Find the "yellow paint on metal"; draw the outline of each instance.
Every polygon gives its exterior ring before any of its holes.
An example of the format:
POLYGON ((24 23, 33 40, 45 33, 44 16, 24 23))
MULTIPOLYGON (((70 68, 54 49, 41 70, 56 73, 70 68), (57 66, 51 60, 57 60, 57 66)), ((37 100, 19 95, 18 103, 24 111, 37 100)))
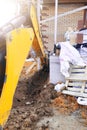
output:
POLYGON ((41 36, 38 22, 35 8, 33 4, 32 3, 30 10, 30 16, 32 23, 35 34, 35 36, 34 40, 33 45, 32 45, 34 49, 37 53, 39 55, 40 54, 44 57, 45 57, 44 46, 43 45, 41 36), (38 45, 38 43, 39 43, 39 44, 38 45))
POLYGON ((0 125, 3 126, 6 122, 10 113, 10 111, 12 107, 13 99, 15 91, 19 77, 23 66, 26 58, 28 54, 29 50, 30 51, 33 41, 34 37, 34 33, 32 28, 26 29, 28 28, 24 28, 22 29, 18 29, 11 32, 8 37, 6 45, 6 77, 1 96, 0 101, 0 125))
POLYGON ((5 81, 3 87, 2 94, 1 92, 0 105, 0 125, 3 126, 6 122, 9 116, 11 108, 12 108, 14 94, 15 92, 19 77, 24 64, 26 58, 32 46, 38 55, 41 56, 45 57, 44 48, 41 37, 38 23, 36 13, 35 7, 32 4, 30 11, 31 20, 33 25, 33 28, 22 28, 13 30, 7 37, 6 44, 6 74, 5 81))

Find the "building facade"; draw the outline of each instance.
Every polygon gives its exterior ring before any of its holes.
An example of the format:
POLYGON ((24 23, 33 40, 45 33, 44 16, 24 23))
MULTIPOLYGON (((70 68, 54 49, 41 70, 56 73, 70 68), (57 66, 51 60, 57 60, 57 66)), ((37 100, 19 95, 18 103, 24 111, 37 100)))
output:
MULTIPOLYGON (((70 15, 65 16, 58 19, 58 23, 57 23, 58 25, 57 32, 58 30, 57 35, 57 40, 58 42, 65 41, 64 36, 65 32, 67 31, 68 27, 71 27, 74 31, 81 28, 82 26, 83 28, 84 20, 84 10, 77 12, 70 15)), ((43 40, 44 43, 48 49, 48 50, 52 50, 53 49, 54 39, 54 20, 48 22, 46 22, 42 24, 42 29, 41 27, 42 32, 43 40)), ((86 4, 86 1, 77 0, 79 1, 71 0, 72 1, 68 0, 61 0, 59 1, 58 10, 58 14, 62 14, 68 11, 69 11, 82 7, 86 4)), ((44 0, 43 5, 42 14, 41 12, 42 20, 46 19, 55 15, 55 7, 54 0, 52 0, 52 2, 48 0, 44 0)), ((87 25, 87 22, 86 23, 87 25)))
MULTIPOLYGON (((59 18, 57 23, 58 25, 57 32, 58 30, 57 36, 57 40, 58 42, 65 41, 64 36, 65 32, 67 31, 68 27, 70 27, 74 30, 78 29, 82 27, 83 27, 84 21, 84 10, 77 12, 70 15, 69 15, 59 18)), ((52 50, 54 45, 54 20, 51 20, 51 21, 40 24, 40 28, 42 36, 42 39, 44 44, 48 50, 52 50)), ((86 3, 87 5, 87 0, 76 0, 78 1, 74 0, 57 0, 59 1, 58 8, 58 14, 62 14, 68 11, 70 11, 81 7, 85 5, 86 3)), ((44 20, 51 17, 55 15, 55 0, 41 0, 43 4, 40 6, 42 6, 40 14, 41 14, 40 19, 40 20, 44 20)), ((30 12, 29 11, 29 0, 19 0, 20 2, 21 8, 21 12, 22 14, 26 14, 26 11, 30 12)))

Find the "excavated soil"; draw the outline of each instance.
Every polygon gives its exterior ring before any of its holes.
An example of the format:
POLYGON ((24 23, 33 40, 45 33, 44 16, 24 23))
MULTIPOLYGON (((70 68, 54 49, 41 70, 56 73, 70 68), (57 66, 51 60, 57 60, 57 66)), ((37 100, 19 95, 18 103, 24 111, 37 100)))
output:
POLYGON ((26 78, 22 78, 22 81, 20 78, 18 85, 15 95, 14 99, 13 108, 11 112, 11 114, 5 127, 5 130, 34 130, 34 128, 37 122, 40 118, 40 117, 45 116, 52 116, 52 108, 50 108, 51 103, 51 99, 54 99, 56 96, 56 92, 51 90, 53 90, 53 85, 47 85, 49 74, 46 68, 41 70, 40 71, 35 73, 32 77, 28 79, 26 78))
POLYGON ((5 126, 4 130, 87 130, 87 107, 78 105, 75 97, 68 96, 66 95, 62 95, 61 93, 57 93, 54 89, 54 85, 52 84, 48 84, 49 78, 49 74, 46 68, 41 70, 33 75, 33 72, 31 72, 31 75, 25 75, 25 66, 23 70, 18 84, 16 92, 14 98, 13 107, 9 118, 5 126))

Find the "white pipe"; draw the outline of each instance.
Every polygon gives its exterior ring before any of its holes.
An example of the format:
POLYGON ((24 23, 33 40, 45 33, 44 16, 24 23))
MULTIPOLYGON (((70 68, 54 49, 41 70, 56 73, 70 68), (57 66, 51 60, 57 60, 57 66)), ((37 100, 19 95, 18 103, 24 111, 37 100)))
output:
POLYGON ((57 42, 57 21, 58 9, 58 0, 55 0, 55 18, 54 25, 55 23, 54 34, 54 44, 58 43, 57 42))
MULTIPOLYGON (((59 15, 57 15, 57 19, 58 18, 68 15, 78 12, 82 10, 87 9, 87 6, 83 6, 85 7, 82 7, 69 11, 59 15)), ((55 16, 52 17, 45 20, 40 21, 40 23, 44 23, 55 19, 55 16)))

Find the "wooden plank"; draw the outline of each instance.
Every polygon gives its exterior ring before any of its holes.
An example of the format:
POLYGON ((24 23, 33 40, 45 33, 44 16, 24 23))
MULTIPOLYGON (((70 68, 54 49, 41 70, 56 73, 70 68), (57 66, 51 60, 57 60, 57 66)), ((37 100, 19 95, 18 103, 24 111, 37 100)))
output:
POLYGON ((85 74, 87 74, 87 67, 86 65, 85 74))
POLYGON ((65 87, 66 85, 66 89, 67 88, 69 81, 70 80, 66 80, 65 87))
POLYGON ((86 82, 84 81, 82 85, 81 93, 83 93, 85 89, 86 82))
POLYGON ((69 87, 67 87, 67 90, 77 92, 81 92, 81 88, 69 87))
MULTIPOLYGON (((71 83, 69 82, 68 86, 82 86, 82 82, 73 82, 71 83)), ((86 84, 86 86, 87 86, 87 85, 86 84)))
POLYGON ((78 73, 82 72, 85 72, 85 69, 73 69, 72 68, 71 73, 74 72, 80 72, 78 73))
POLYGON ((67 79, 67 80, 76 81, 87 81, 87 77, 80 75, 82 76, 71 76, 68 78, 67 79))
MULTIPOLYGON (((67 90, 75 92, 81 92, 81 88, 69 87, 67 87, 67 90)), ((84 92, 87 93, 87 89, 84 89, 84 92)))
POLYGON ((78 66, 80 67, 76 66, 71 66, 74 68, 71 68, 71 69, 70 73, 71 71, 70 77, 66 79, 66 83, 68 87, 67 88, 66 89, 68 90, 63 90, 62 93, 64 94, 73 95, 71 96, 76 96, 87 97, 87 88, 86 90, 87 86, 87 67, 83 68, 85 67, 78 66), (73 86, 71 87, 68 86, 73 86))
POLYGON ((75 65, 71 66, 73 70, 74 69, 85 69, 87 67, 85 66, 73 66, 75 65))
POLYGON ((87 94, 85 93, 73 92, 67 90, 63 90, 62 93, 65 94, 73 96, 82 97, 86 97, 87 99, 87 94))
POLYGON ((33 62, 31 66, 28 66, 30 67, 26 70, 26 74, 28 74, 33 68, 37 63, 35 62, 33 62))
MULTIPOLYGON (((77 77, 75 78, 80 77, 78 78, 83 77, 84 77, 85 74, 83 73, 73 73, 69 76, 72 77, 77 77)), ((87 78, 86 76, 85 78, 87 78)))

